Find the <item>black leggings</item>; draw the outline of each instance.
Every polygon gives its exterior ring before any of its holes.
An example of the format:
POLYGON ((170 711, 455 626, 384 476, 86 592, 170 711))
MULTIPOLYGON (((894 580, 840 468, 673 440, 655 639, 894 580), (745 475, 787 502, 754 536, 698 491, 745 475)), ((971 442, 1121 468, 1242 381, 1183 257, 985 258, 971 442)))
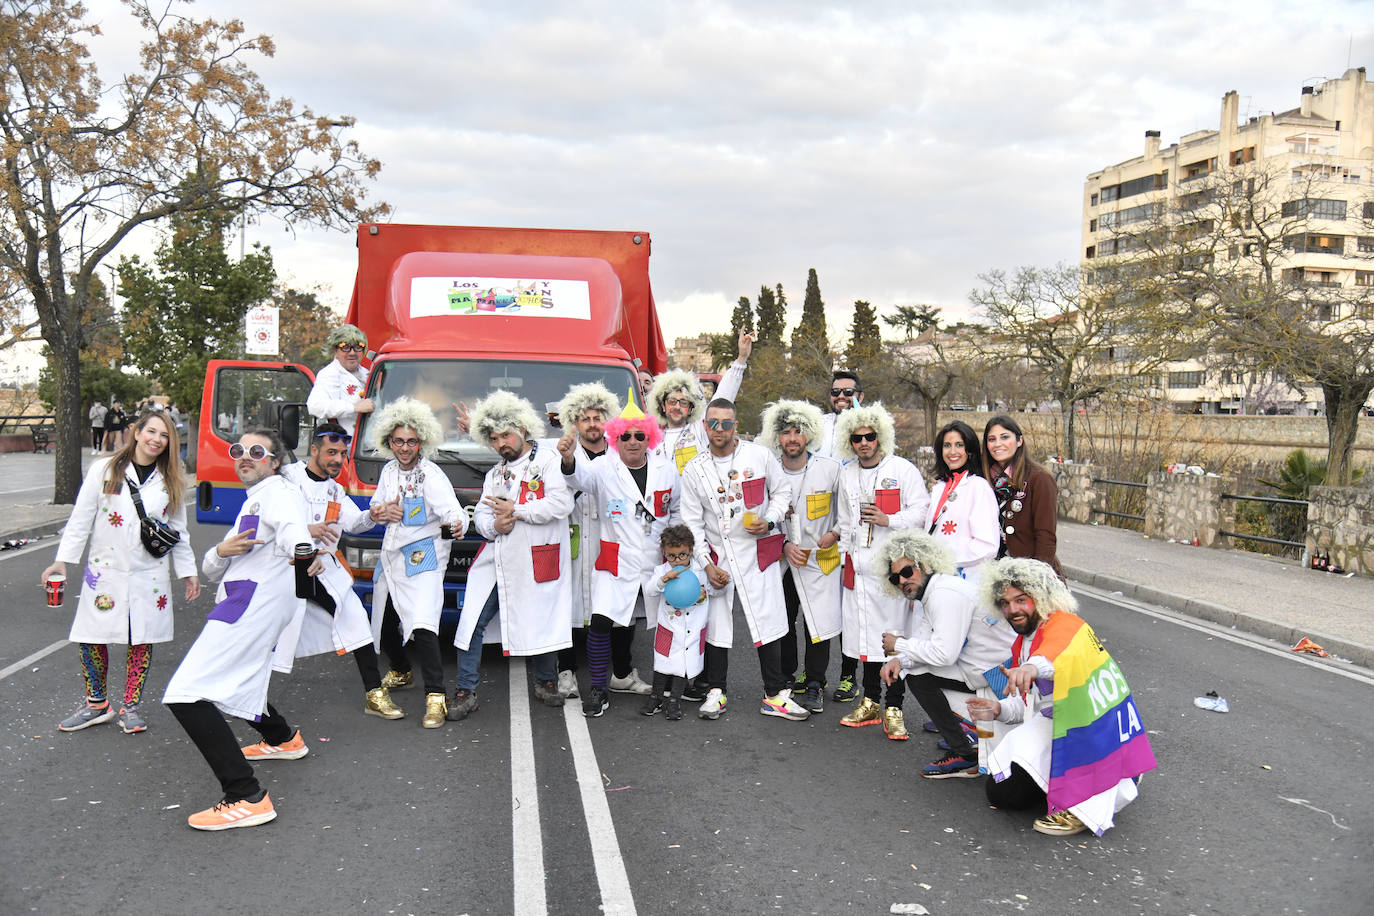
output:
MULTIPOLYGON (((192 703, 171 703, 168 707, 212 769, 222 788, 224 801, 231 802, 256 798, 262 791, 252 767, 244 757, 237 740, 224 716, 214 704, 205 699, 192 703)), ((296 732, 269 702, 266 713, 259 721, 247 720, 267 744, 278 745, 289 742, 296 732)))
MULTIPOLYGON (((368 643, 353 650, 354 660, 366 690, 370 691, 381 686, 381 681, 376 650, 372 644, 368 643)), ((318 578, 312 580, 314 584, 314 593, 309 600, 317 604, 333 618, 337 610, 337 604, 318 578)))
MULTIPOLYGON (((421 673, 426 693, 445 693, 442 663, 437 632, 417 629, 412 632, 411 642, 418 654, 421 673)), ((381 631, 381 644, 395 671, 402 673, 411 671, 412 667, 406 654, 401 637, 401 623, 388 594, 381 631)))

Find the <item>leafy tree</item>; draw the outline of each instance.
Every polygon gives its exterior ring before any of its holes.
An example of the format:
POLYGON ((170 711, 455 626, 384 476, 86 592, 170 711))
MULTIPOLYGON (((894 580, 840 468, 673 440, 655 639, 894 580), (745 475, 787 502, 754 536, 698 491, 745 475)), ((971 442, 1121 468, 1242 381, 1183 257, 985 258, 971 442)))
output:
POLYGON ((757 302, 757 316, 756 327, 758 335, 755 349, 783 349, 783 332, 786 322, 785 307, 786 301, 779 283, 776 291, 762 285, 757 302))
POLYGON ((856 300, 849 335, 849 343, 845 353, 845 366, 863 374, 867 369, 876 368, 882 354, 881 334, 878 325, 876 312, 869 302, 864 300, 856 300))
MULTIPOLYGON (((81 399, 81 365, 93 280, 100 265, 133 230, 177 214, 220 209, 338 227, 385 214, 387 207, 364 208, 365 184, 381 167, 344 136, 354 120, 322 116, 287 99, 274 99, 245 59, 254 54, 274 54, 271 38, 248 36, 239 21, 196 20, 150 0, 126 0, 126 6, 146 40, 132 72, 116 77, 117 91, 108 91, 86 42, 101 31, 80 3, 69 0, 0 0, 0 138, 0 291, 22 286, 50 350, 57 420, 54 502, 72 503, 80 483, 85 421, 81 399)), ((11 308, 0 319, 0 328, 23 326, 23 316, 11 308)), ((15 305, 15 298, 0 298, 0 307, 15 305)))
POLYGON ((738 339, 724 333, 710 333, 708 337, 708 344, 711 357, 711 372, 722 372, 737 357, 738 339))
POLYGON ((790 344, 790 370, 796 389, 809 393, 818 391, 829 384, 833 357, 829 343, 825 310, 815 269, 811 268, 808 273, 805 296, 800 320, 792 332, 790 344))
POLYGON ((754 312, 753 307, 747 296, 741 296, 732 314, 731 325, 731 341, 735 346, 733 352, 737 352, 737 342, 741 330, 753 332, 754 328, 754 312))
POLYGON ((173 216, 171 233, 157 249, 154 266, 146 265, 136 256, 119 260, 120 287, 125 297, 125 341, 130 361, 142 372, 158 381, 164 392, 180 405, 198 404, 209 359, 239 356, 243 351, 243 316, 249 308, 271 295, 276 275, 269 250, 256 246, 239 262, 230 261, 224 238, 231 219, 225 211, 201 211, 173 216))
POLYGON ((924 418, 925 434, 920 444, 931 444, 939 427, 938 415, 941 408, 961 384, 965 389, 979 384, 987 371, 987 363, 979 357, 973 336, 986 331, 962 324, 957 332, 939 331, 938 326, 938 309, 931 308, 931 326, 913 342, 887 344, 888 356, 886 363, 894 381, 916 400, 924 418))
POLYGON ((328 307, 319 302, 315 293, 286 288, 278 291, 275 304, 279 307, 279 338, 282 361, 305 364, 316 371, 334 357, 327 343, 328 332, 340 321, 328 307))
MULTIPOLYGON (((122 402, 127 410, 132 411, 132 407, 151 393, 151 384, 145 377, 124 372, 96 359, 83 358, 81 365, 81 404, 88 409, 97 398, 107 407, 117 400, 122 402)), ((39 372, 38 395, 47 411, 54 412, 58 394, 52 359, 39 372)), ((84 413, 80 421, 82 429, 90 427, 84 413)), ((51 357, 44 348, 44 355, 51 357)))
POLYGON ((895 314, 884 316, 882 321, 891 327, 903 330, 907 342, 931 328, 939 327, 939 308, 931 305, 899 305, 895 307, 895 314))

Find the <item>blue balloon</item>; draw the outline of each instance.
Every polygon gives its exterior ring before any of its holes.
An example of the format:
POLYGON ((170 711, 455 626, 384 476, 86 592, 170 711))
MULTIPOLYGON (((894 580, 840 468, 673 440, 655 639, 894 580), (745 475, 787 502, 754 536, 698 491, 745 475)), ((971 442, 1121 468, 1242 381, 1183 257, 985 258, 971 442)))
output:
POLYGON ((679 609, 685 609, 695 604, 700 596, 702 586, 695 573, 685 566, 674 567, 680 573, 677 577, 669 581, 664 590, 664 596, 670 606, 679 609))

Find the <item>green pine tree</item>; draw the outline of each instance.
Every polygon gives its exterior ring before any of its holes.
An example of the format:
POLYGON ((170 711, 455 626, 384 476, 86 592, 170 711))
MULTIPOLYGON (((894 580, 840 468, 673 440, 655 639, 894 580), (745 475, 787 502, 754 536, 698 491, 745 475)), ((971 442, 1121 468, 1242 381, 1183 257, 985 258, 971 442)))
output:
POLYGON ((741 296, 732 314, 730 340, 732 359, 737 355, 738 346, 737 342, 741 330, 753 332, 754 328, 754 316, 753 307, 747 296, 741 296))
MULTIPOLYGON (((761 349, 770 349, 781 350, 783 342, 782 336, 785 323, 785 298, 781 299, 768 286, 761 286, 757 307, 757 323, 758 339, 755 345, 761 349)), ((781 293, 781 285, 779 284, 777 293, 781 293)))
POLYGON ((869 302, 864 300, 856 300, 853 317, 850 328, 849 343, 845 353, 845 367, 863 373, 878 366, 882 351, 881 336, 875 311, 869 302))
POLYGON ((793 376, 799 391, 808 397, 818 397, 814 394, 829 383, 833 358, 828 337, 824 302, 821 297, 816 269, 811 268, 808 273, 805 296, 800 321, 791 334, 790 359, 790 372, 793 376))

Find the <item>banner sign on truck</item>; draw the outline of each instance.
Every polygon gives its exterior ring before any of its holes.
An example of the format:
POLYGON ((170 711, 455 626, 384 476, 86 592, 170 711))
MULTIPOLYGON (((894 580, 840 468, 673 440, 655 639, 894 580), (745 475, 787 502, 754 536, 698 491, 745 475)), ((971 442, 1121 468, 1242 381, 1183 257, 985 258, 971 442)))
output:
POLYGON ((278 333, 279 327, 279 309, 274 306, 260 306, 249 309, 245 319, 246 338, 245 353, 252 355, 276 355, 279 351, 278 333))
POLYGON ((410 318, 447 316, 496 315, 553 317, 591 320, 589 285, 585 280, 490 278, 483 277, 416 277, 411 279, 410 318))

